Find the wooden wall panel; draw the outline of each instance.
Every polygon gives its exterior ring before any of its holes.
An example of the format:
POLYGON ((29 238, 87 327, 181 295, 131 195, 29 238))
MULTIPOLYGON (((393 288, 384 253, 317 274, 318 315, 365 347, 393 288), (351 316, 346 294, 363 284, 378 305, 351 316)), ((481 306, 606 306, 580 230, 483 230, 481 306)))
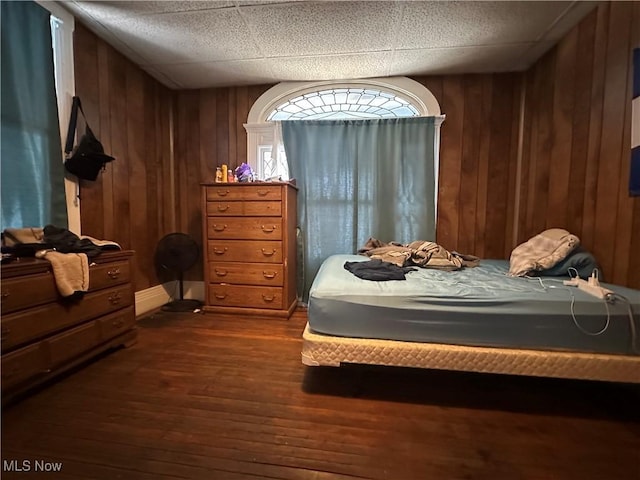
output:
MULTIPOLYGON (((640 251, 640 198, 635 197, 633 204, 631 219, 631 236, 629 244, 629 252, 631 253, 628 257, 628 269, 627 271, 628 285, 640 288, 640 255, 636 254, 640 251)), ((633 20, 632 25, 632 39, 631 46, 634 48, 640 48, 640 2, 634 2, 632 16, 633 20)), ((630 122, 624 125, 628 128, 630 134, 630 122)), ((628 76, 632 77, 633 72, 630 72, 628 76)), ((625 177, 628 182, 628 172, 625 177)))
POLYGON ((514 124, 518 117, 517 105, 520 78, 520 74, 483 74, 479 75, 451 75, 435 77, 417 77, 413 79, 429 88, 436 97, 446 118, 441 128, 441 139, 438 196, 437 242, 449 249, 472 254, 487 258, 507 258, 512 247, 511 243, 506 241, 505 232, 512 227, 512 219, 509 215, 509 197, 515 174, 515 157, 517 137, 514 133, 514 124))
POLYGON ((160 283, 156 274, 153 257, 156 244, 163 235, 170 232, 175 215, 172 210, 171 191, 172 178, 171 165, 171 113, 173 94, 83 26, 80 22, 75 22, 74 47, 76 93, 81 97, 84 109, 92 128, 105 147, 105 151, 116 157, 95 182, 81 181, 81 217, 82 233, 97 238, 117 241, 123 248, 137 250, 134 275, 135 289, 141 290, 160 283))
POLYGON ((518 241, 523 241, 544 228, 559 227, 566 228, 580 237, 584 246, 595 254, 601 265, 606 280, 640 289, 640 280, 632 265, 631 252, 640 242, 640 232, 637 219, 640 199, 628 197, 630 150, 631 54, 633 46, 638 44, 639 19, 637 2, 607 2, 601 4, 527 72, 526 121, 532 127, 526 131, 528 138, 524 152, 526 195, 522 195, 519 215, 525 218, 525 228, 520 232, 518 241))

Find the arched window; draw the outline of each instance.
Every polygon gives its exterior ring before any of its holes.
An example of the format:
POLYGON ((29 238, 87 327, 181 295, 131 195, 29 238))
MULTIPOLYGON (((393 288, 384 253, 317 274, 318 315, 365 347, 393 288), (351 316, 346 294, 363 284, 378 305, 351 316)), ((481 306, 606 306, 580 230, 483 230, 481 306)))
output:
POLYGON ((334 88, 310 92, 291 99, 277 106, 268 116, 267 121, 290 120, 333 119, 351 119, 401 117, 419 116, 418 110, 407 100, 393 93, 364 87, 334 88))
MULTIPOLYGON (((385 118, 419 116, 441 116, 440 106, 431 92, 421 84, 405 77, 369 79, 348 81, 284 82, 273 87, 259 97, 250 110, 245 128, 247 132, 247 160, 260 179, 279 178, 288 179, 288 170, 278 122, 282 120, 297 120, 385 118)), ((436 164, 440 135, 436 135, 436 164)))

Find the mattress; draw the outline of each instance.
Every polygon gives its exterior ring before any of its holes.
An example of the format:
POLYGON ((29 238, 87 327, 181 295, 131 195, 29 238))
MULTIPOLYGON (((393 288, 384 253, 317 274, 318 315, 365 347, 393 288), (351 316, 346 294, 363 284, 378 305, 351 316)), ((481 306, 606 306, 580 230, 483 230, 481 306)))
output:
MULTIPOLYGON (((508 261, 484 259, 478 267, 449 272, 421 268, 407 274, 407 279, 382 282, 363 280, 344 269, 345 261, 368 261, 366 257, 354 255, 333 255, 323 263, 310 290, 308 317, 309 332, 328 336, 465 346, 621 355, 637 355, 632 346, 632 331, 628 305, 622 301, 607 303, 574 287, 564 286, 561 279, 546 277, 539 280, 506 276, 508 261)), ((630 300, 636 325, 640 325, 640 291, 607 284, 603 285, 630 300)))

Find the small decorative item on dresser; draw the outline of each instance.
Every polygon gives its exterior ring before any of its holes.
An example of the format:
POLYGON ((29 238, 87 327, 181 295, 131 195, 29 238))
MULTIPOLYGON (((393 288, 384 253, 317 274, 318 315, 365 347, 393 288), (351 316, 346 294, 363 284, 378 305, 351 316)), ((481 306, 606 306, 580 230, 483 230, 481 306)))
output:
POLYGON ((221 167, 217 167, 216 170, 215 179, 215 183, 222 183, 222 171, 221 167))
POLYGON ((226 183, 228 180, 228 168, 226 164, 223 164, 221 168, 222 178, 222 183, 226 183))
POLYGON ((248 182, 253 181, 254 175, 253 171, 250 165, 243 163, 235 169, 235 174, 239 182, 248 182))

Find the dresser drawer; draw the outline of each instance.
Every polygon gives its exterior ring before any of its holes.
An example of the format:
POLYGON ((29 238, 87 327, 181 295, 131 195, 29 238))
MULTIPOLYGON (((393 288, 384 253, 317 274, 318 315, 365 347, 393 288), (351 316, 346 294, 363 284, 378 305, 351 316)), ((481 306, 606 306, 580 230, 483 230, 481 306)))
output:
POLYGON ((209 264, 209 278, 212 283, 222 283, 252 285, 279 286, 283 286, 283 268, 282 264, 257 263, 234 263, 214 262, 209 264))
POLYGON ((282 263, 283 257, 282 242, 278 241, 261 241, 239 240, 209 240, 207 244, 208 254, 210 261, 215 262, 237 262, 282 263))
POLYGON ((3 315, 20 309, 39 305, 55 301, 58 297, 57 289, 52 274, 48 273, 43 273, 10 279, 2 280, 1 288, 2 296, 1 311, 3 315))
POLYGON ((214 239, 239 239, 272 240, 282 240, 282 219, 273 217, 266 218, 256 217, 208 217, 207 226, 208 237, 214 239))
POLYGON ((94 321, 72 329, 41 342, 49 355, 50 364, 51 368, 55 368, 95 347, 100 341, 100 330, 97 321, 94 321))
POLYGON ((107 264, 98 264, 90 266, 89 289, 92 291, 111 286, 129 282, 131 277, 130 266, 130 262, 126 261, 107 264))
POLYGON ((280 200, 282 196, 281 186, 263 184, 258 185, 212 186, 206 186, 206 201, 229 200, 280 200))
POLYGON ((23 311, 4 316, 0 321, 1 343, 3 350, 7 350, 31 340, 35 340, 48 334, 130 305, 133 303, 133 293, 130 284, 102 290, 85 295, 83 299, 73 303, 58 302, 38 307, 31 308, 23 311))
POLYGON ((37 376, 47 373, 47 364, 45 355, 40 344, 35 344, 2 356, 1 365, 2 392, 13 386, 37 376))
MULTIPOLYGON (((52 273, 42 273, 3 280, 1 286, 2 298, 1 309, 2 315, 18 310, 56 301, 59 297, 54 278, 52 273)), ((89 275, 89 291, 93 291, 113 285, 121 284, 130 281, 130 265, 128 261, 109 264, 98 264, 90 266, 89 275)))
POLYGON ((281 216, 282 212, 282 204, 278 201, 211 201, 206 203, 206 214, 209 216, 281 216))
POLYGON ((283 309, 282 288, 272 287, 243 286, 220 284, 210 284, 208 288, 209 290, 209 305, 222 306, 275 309, 283 309))
POLYGON ((121 310, 113 314, 104 317, 97 320, 100 331, 100 340, 104 342, 109 340, 130 329, 135 326, 135 318, 134 307, 132 306, 121 310))

